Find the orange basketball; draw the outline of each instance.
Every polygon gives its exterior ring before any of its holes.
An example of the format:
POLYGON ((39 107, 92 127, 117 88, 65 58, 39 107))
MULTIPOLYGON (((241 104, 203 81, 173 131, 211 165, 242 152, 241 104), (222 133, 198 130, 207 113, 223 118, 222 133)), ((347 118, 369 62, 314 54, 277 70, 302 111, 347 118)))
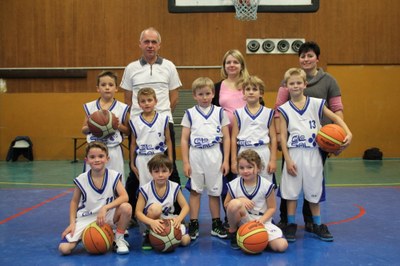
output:
POLYGON ((88 120, 88 126, 91 133, 95 136, 99 138, 106 138, 110 136, 111 135, 113 135, 118 128, 118 120, 115 115, 111 112, 107 110, 99 110, 91 114, 88 120))
POLYGON ((265 228, 264 225, 259 223, 255 221, 250 221, 240 226, 237 232, 237 243, 240 248, 245 252, 251 254, 255 254, 260 253, 267 247, 268 243, 268 233, 265 228))
POLYGON ((113 242, 114 238, 114 234, 112 229, 110 225, 106 224, 100 227, 94 222, 86 227, 83 233, 82 237, 82 241, 85 248, 89 253, 94 254, 101 254, 105 253, 111 249, 113 242))
POLYGON ((181 230, 174 227, 171 221, 172 220, 163 219, 165 228, 163 232, 159 234, 151 230, 150 229, 149 239, 152 246, 156 251, 165 252, 170 252, 174 250, 180 244, 182 236, 181 234, 181 230))
POLYGON ((334 124, 330 124, 323 126, 319 131, 317 135, 316 140, 318 144, 321 149, 327 152, 335 152, 339 150, 343 141, 346 136, 346 134, 344 130, 338 125, 334 124))

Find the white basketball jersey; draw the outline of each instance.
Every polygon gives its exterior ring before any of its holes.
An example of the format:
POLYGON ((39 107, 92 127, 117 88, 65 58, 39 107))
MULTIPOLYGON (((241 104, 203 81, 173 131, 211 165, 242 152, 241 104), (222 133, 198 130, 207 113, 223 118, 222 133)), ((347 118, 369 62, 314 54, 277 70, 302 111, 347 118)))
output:
POLYGON ((272 194, 274 190, 274 185, 266 179, 259 176, 257 176, 257 183, 253 191, 248 192, 244 184, 243 178, 241 177, 236 178, 227 184, 229 192, 232 198, 232 199, 244 197, 254 202, 254 207, 252 210, 248 210, 248 214, 261 216, 265 213, 268 208, 266 201, 266 198, 272 194))
POLYGON ((321 121, 325 100, 311 97, 307 97, 304 107, 300 110, 294 105, 292 101, 288 101, 284 104, 278 107, 279 110, 283 116, 287 123, 288 131, 288 139, 287 144, 288 148, 317 148, 316 140, 316 136, 321 126, 321 121))
MULTIPOLYGON (((87 142, 89 143, 95 141, 100 141, 104 143, 109 147, 113 147, 121 144, 123 140, 122 134, 118 129, 114 134, 105 139, 100 139, 91 134, 87 134, 87 142)), ((120 101, 114 100, 113 104, 112 104, 108 110, 114 114, 118 119, 121 124, 125 120, 129 110, 128 106, 120 101)), ((101 109, 100 103, 100 99, 84 104, 84 109, 87 116, 89 116, 93 113, 101 109)))
POLYGON ((156 192, 156 186, 153 181, 150 182, 140 187, 139 190, 146 202, 145 204, 144 213, 147 213, 147 210, 151 204, 158 203, 162 205, 162 214, 165 216, 169 216, 173 214, 174 210, 174 203, 176 200, 180 188, 178 183, 168 180, 166 186, 166 190, 163 196, 160 197, 156 192))
POLYGON ((198 105, 186 110, 185 115, 190 122, 190 132, 191 130, 190 139, 190 145, 197 148, 208 148, 213 146, 222 142, 222 136, 223 138, 222 129, 222 124, 224 112, 222 108, 217 106, 211 105, 210 109, 207 115, 203 112, 198 105))
POLYGON ((81 174, 77 177, 74 180, 75 185, 80 189, 82 194, 78 208, 77 217, 83 217, 98 213, 101 208, 114 200, 117 194, 116 189, 118 181, 121 180, 121 174, 113 170, 106 168, 104 176, 103 183, 100 189, 96 188, 92 180, 91 171, 86 172, 81 174))
POLYGON ((270 140, 269 135, 269 127, 273 119, 274 112, 272 109, 262 106, 260 108, 256 114, 252 114, 248 109, 246 105, 245 107, 237 109, 234 113, 235 117, 237 118, 239 131, 237 137, 237 142, 238 146, 245 147, 256 147, 261 145, 265 145, 269 144, 270 140))
POLYGON ((141 114, 135 116, 130 119, 129 123, 133 133, 136 138, 137 147, 136 152, 139 155, 151 155, 160 153, 164 153, 167 149, 167 146, 165 140, 165 130, 168 125, 169 121, 169 117, 165 114, 156 113, 153 120, 149 123, 143 118, 141 114))

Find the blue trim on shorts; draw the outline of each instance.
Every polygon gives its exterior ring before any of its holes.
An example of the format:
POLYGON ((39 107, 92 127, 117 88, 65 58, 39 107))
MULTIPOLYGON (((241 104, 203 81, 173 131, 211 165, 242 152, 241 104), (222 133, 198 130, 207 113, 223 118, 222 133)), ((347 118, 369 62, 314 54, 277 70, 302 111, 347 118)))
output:
POLYGON ((192 191, 191 180, 190 178, 189 178, 185 186, 185 187, 190 193, 192 191))

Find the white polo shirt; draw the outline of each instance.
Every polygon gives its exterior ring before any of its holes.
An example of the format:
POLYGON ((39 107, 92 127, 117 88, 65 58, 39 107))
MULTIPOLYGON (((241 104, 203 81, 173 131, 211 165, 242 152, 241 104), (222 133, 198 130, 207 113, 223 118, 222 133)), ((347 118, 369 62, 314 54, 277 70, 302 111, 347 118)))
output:
POLYGON ((142 58, 131 63, 125 68, 120 87, 124 89, 132 92, 132 104, 130 113, 131 117, 141 113, 142 111, 138 104, 137 97, 137 93, 141 88, 150 87, 155 90, 158 101, 156 107, 157 112, 166 114, 170 118, 170 122, 173 123, 173 119, 170 104, 169 92, 182 86, 176 67, 172 62, 159 56, 154 64, 150 65, 142 58))

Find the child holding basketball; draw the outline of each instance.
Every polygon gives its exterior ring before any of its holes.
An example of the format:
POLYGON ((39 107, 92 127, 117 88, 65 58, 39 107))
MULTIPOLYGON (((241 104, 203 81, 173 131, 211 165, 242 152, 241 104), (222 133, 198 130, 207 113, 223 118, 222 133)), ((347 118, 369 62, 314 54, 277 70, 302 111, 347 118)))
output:
POLYGON ((258 153, 252 149, 246 149, 237 156, 237 169, 239 177, 233 180, 228 183, 228 194, 225 200, 224 204, 227 210, 228 221, 230 226, 229 229, 229 236, 231 240, 231 247, 234 249, 239 249, 237 243, 236 234, 239 227, 243 224, 250 221, 255 221, 263 224, 269 235, 268 246, 271 250, 278 252, 283 252, 287 249, 288 245, 286 240, 283 236, 281 229, 272 223, 272 218, 276 210, 276 203, 274 185, 269 181, 259 175, 263 166, 262 160, 258 153))
MULTIPOLYGON (((107 168, 112 169, 122 174, 122 182, 125 186, 124 169, 124 159, 121 144, 123 140, 123 134, 129 135, 130 133, 128 123, 129 119, 128 115, 129 111, 129 106, 115 99, 114 97, 117 90, 117 78, 116 74, 110 71, 102 71, 97 78, 97 90, 100 94, 100 97, 96 100, 84 104, 85 115, 82 131, 83 134, 87 135, 87 142, 99 141, 105 143, 109 150, 110 159, 107 164, 107 168), (98 138, 91 133, 88 124, 88 119, 91 114, 101 109, 108 110, 114 114, 119 121, 118 126, 118 130, 113 134, 104 139, 98 138)), ((84 171, 90 170, 90 165, 86 162, 85 163, 84 171)))
POLYGON ((344 121, 325 106, 325 100, 305 96, 303 92, 307 85, 306 78, 306 73, 301 68, 291 68, 285 74, 284 79, 290 94, 290 100, 278 108, 280 112, 280 121, 281 143, 283 155, 285 160, 282 172, 282 179, 279 194, 282 198, 287 200, 288 225, 285 229, 285 236, 289 242, 294 242, 297 228, 295 221, 295 216, 298 198, 303 189, 304 197, 309 202, 313 221, 313 233, 319 238, 324 241, 333 241, 333 237, 329 231, 326 225, 321 223, 320 211, 320 207, 319 203, 325 200, 323 168, 323 161, 316 142, 316 136, 321 126, 321 117, 325 116, 343 128, 347 135, 344 140, 343 146, 349 145, 352 139, 352 134, 344 121))
POLYGON ((121 174, 111 169, 106 168, 109 158, 107 146, 100 142, 90 142, 86 149, 86 160, 91 169, 75 178, 74 181, 75 186, 73 196, 70 205, 70 224, 62 233, 62 239, 59 245, 59 251, 64 255, 70 254, 80 241, 84 230, 88 225, 95 221, 100 227, 106 223, 116 226, 116 230, 114 244, 114 250, 119 254, 125 254, 129 253, 129 244, 124 238, 124 233, 129 223, 132 211, 131 205, 128 202, 128 195, 121 181, 122 177, 121 174))
POLYGON ((138 91, 137 97, 139 106, 143 110, 140 114, 132 116, 129 121, 129 124, 132 132, 131 136, 130 151, 130 167, 138 179, 141 187, 154 179, 148 169, 147 165, 151 158, 156 154, 163 153, 167 151, 169 159, 173 161, 172 148, 172 143, 169 128, 169 116, 159 113, 155 109, 157 102, 157 98, 154 89, 150 88, 143 88, 138 91))
POLYGON ((277 143, 274 122, 273 124, 274 111, 260 104, 260 99, 264 93, 265 85, 263 81, 256 76, 250 76, 238 82, 241 84, 244 97, 246 101, 246 106, 235 110, 232 129, 231 144, 231 171, 237 175, 237 154, 248 149, 253 149, 259 154, 263 162, 267 162, 267 166, 263 169, 260 169, 260 175, 272 183, 276 184, 275 178, 274 174, 276 170, 276 165, 277 143))
MULTIPOLYGON (((182 235, 181 244, 182 246, 186 246, 190 244, 190 239, 185 226, 182 222, 189 211, 189 206, 185 199, 178 183, 170 181, 168 179, 172 172, 173 168, 172 160, 168 158, 165 154, 161 153, 153 156, 148 163, 148 169, 154 179, 144 185, 140 186, 139 191, 138 199, 135 212, 137 219, 147 225, 147 227, 157 233, 162 233, 164 229, 163 219, 172 219, 174 227, 181 230, 182 235), (177 201, 181 209, 179 215, 174 215, 174 205, 177 201)), ((148 250, 152 248, 149 241, 149 231, 145 230, 144 239, 141 249, 148 250)))
POLYGON ((223 180, 223 176, 229 172, 229 154, 230 146, 229 131, 228 127, 229 121, 223 109, 213 105, 211 103, 215 93, 214 88, 214 84, 211 79, 204 77, 200 77, 193 82, 192 87, 193 97, 197 101, 197 105, 187 110, 184 115, 181 125, 183 126, 182 130, 181 141, 183 168, 185 176, 189 178, 188 182, 186 186, 190 191, 190 196, 189 200, 190 208, 190 212, 189 235, 193 241, 199 236, 199 224, 198 219, 201 195, 205 187, 209 197, 209 203, 212 220, 212 226, 211 235, 221 238, 228 237, 220 219, 220 202, 219 198, 222 192, 223 180))

